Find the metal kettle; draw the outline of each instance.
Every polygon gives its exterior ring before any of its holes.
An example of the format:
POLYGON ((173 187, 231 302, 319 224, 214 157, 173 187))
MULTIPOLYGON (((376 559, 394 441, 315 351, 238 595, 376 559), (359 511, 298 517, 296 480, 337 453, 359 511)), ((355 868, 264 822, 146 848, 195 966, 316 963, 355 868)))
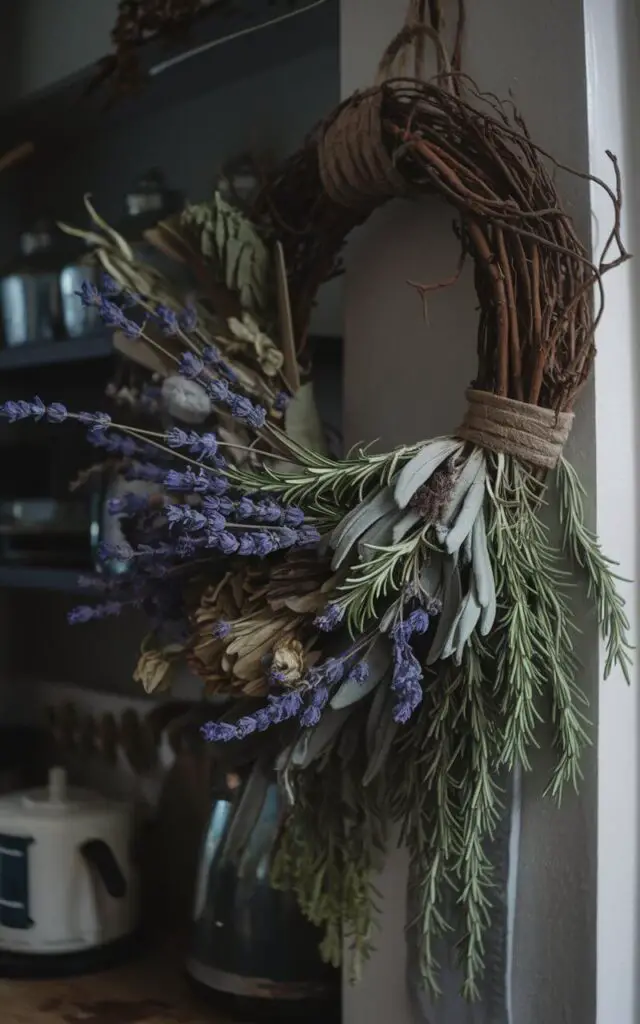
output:
POLYGON ((319 953, 320 933, 304 919, 292 894, 275 890, 270 884, 270 872, 283 821, 284 805, 273 767, 261 760, 241 770, 226 772, 215 785, 210 819, 204 835, 195 895, 191 937, 186 966, 190 977, 210 994, 219 1008, 245 1019, 331 1021, 339 1019, 340 993, 340 973, 322 962, 319 953))

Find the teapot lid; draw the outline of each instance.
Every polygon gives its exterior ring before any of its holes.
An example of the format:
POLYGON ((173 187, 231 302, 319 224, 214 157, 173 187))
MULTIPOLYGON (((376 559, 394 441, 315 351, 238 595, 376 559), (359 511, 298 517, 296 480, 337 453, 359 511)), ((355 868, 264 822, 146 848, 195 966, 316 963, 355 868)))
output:
POLYGON ((25 792, 10 794, 0 799, 0 814, 4 817, 7 813, 16 817, 41 818, 49 819, 80 814, 103 815, 120 814, 128 809, 126 804, 106 799, 99 794, 88 790, 69 787, 66 770, 62 767, 57 766, 50 769, 48 783, 46 787, 25 792))

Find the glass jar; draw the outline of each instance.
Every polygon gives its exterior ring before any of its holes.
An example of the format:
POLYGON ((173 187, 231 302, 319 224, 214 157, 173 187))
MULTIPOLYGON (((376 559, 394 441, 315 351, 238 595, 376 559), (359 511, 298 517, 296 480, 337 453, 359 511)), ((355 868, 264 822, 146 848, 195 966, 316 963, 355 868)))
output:
POLYGON ((55 246, 52 226, 47 221, 41 221, 20 236, 19 255, 14 264, 9 266, 0 280, 0 296, 4 340, 6 347, 15 347, 30 342, 41 343, 64 338, 64 328, 59 281, 61 260, 55 246))

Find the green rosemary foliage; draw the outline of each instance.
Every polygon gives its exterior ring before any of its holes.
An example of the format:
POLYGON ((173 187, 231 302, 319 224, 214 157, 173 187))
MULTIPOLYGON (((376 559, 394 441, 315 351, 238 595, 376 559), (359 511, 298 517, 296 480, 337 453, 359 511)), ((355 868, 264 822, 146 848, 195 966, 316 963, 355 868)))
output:
POLYGON ((584 526, 584 490, 575 470, 565 458, 559 461, 556 475, 560 501, 560 515, 564 533, 563 541, 565 550, 587 574, 589 593, 595 600, 598 622, 606 649, 604 675, 606 679, 616 664, 620 668, 628 684, 630 684, 631 646, 628 639, 629 623, 624 608, 624 600, 617 591, 616 581, 623 579, 611 570, 616 563, 604 555, 596 536, 584 526))
POLYGON ((587 702, 577 683, 578 667, 573 649, 572 634, 575 629, 566 597, 567 575, 562 568, 560 553, 551 545, 547 530, 538 515, 543 496, 540 483, 515 459, 498 455, 493 487, 489 489, 491 523, 490 527, 500 613, 497 631, 497 687, 505 716, 503 761, 511 770, 518 760, 528 770, 530 747, 536 744, 535 729, 540 717, 540 697, 550 702, 557 758, 547 792, 559 801, 566 784, 576 786, 581 776, 580 765, 582 751, 590 741, 586 728, 587 720, 582 710, 587 702))
POLYGON ((372 881, 374 874, 382 866, 386 844, 385 815, 382 803, 383 788, 380 783, 365 787, 362 782, 366 762, 362 738, 349 732, 349 744, 335 743, 327 759, 312 765, 296 775, 294 782, 295 802, 290 812, 273 866, 271 879, 274 887, 292 891, 304 915, 325 934, 319 951, 326 962, 339 966, 343 961, 343 951, 347 949, 349 977, 355 983, 361 977, 362 969, 374 949, 373 938, 378 910, 378 896, 372 881), (346 765, 343 746, 348 748, 350 765, 346 765))

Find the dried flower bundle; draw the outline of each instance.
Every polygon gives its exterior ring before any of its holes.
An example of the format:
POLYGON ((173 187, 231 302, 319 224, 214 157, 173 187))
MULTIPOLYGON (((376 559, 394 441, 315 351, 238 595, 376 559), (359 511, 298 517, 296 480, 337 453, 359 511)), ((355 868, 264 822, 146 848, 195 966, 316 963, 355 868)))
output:
MULTIPOLYGON (((255 435, 255 466, 235 466, 219 436, 175 429, 157 435, 115 426, 99 413, 74 415, 88 426, 91 441, 132 460, 131 475, 162 481, 171 498, 160 510, 133 496, 115 511, 132 519, 129 575, 108 587, 105 602, 75 611, 76 621, 117 614, 127 600, 142 605, 154 619, 155 636, 137 673, 148 688, 166 684, 165 664, 182 651, 212 690, 244 694, 236 709, 204 727, 205 738, 225 745, 282 727, 278 770, 292 807, 273 877, 277 884, 291 886, 307 916, 325 929, 324 955, 338 963, 347 935, 355 974, 370 951, 376 910, 372 881, 391 821, 399 822, 411 855, 413 926, 424 985, 438 991, 437 941, 448 934, 457 944, 467 998, 479 997, 493 903, 494 866, 489 851, 502 815, 501 776, 529 764, 541 717, 552 723, 555 766, 547 789, 556 799, 580 778, 580 754, 588 738, 584 695, 580 690, 563 554, 586 576, 607 650, 607 673, 617 664, 628 677, 627 621, 612 566, 583 522, 580 482, 561 452, 572 423, 572 406, 593 365, 595 324, 591 292, 601 293, 602 275, 627 257, 619 235, 620 181, 610 190, 614 224, 599 265, 592 264, 562 206, 542 153, 496 100, 483 98, 447 61, 438 42, 443 70, 436 82, 395 81, 349 100, 271 180, 255 209, 263 227, 279 234, 289 268, 296 339, 302 352, 314 290, 332 269, 348 231, 391 195, 437 192, 455 205, 463 251, 475 261, 480 314, 477 373, 464 422, 453 434, 376 455, 360 449, 337 461, 292 439, 231 379, 221 356, 189 351, 178 360, 178 372, 255 435), (556 471, 564 549, 556 550, 539 515, 550 471, 556 471)), ((5 402, 6 418, 73 418, 62 406, 33 402, 5 402)), ((110 300, 88 293, 111 316, 110 300)), ((147 314, 163 323, 167 313, 152 307, 147 314)), ((121 311, 112 316, 126 332, 128 319, 121 311)))

